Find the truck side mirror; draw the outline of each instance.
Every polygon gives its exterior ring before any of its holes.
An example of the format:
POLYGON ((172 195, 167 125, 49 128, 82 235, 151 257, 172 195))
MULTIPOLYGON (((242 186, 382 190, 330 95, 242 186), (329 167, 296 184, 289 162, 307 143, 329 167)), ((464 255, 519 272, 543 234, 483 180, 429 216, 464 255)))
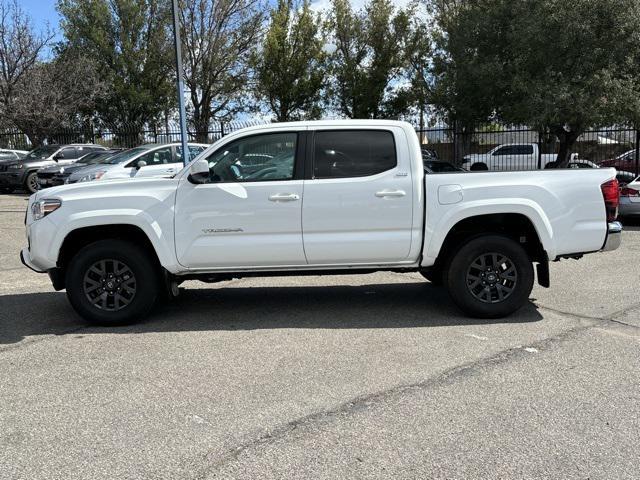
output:
POLYGON ((209 179, 209 163, 207 159, 202 158, 198 160, 191 164, 189 168, 189 176, 188 178, 191 183, 197 184, 201 184, 206 183, 209 179))

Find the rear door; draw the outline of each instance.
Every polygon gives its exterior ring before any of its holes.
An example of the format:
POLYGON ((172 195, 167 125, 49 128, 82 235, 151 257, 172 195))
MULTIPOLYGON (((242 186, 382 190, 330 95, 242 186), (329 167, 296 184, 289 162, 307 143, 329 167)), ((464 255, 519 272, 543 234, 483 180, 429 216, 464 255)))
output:
POLYGON ((328 130, 316 130, 311 134, 310 163, 310 174, 306 175, 302 213, 304 246, 308 263, 319 265, 369 264, 397 263, 407 260, 411 247, 413 204, 412 176, 409 150, 404 131, 397 127, 370 129, 354 127, 328 130))

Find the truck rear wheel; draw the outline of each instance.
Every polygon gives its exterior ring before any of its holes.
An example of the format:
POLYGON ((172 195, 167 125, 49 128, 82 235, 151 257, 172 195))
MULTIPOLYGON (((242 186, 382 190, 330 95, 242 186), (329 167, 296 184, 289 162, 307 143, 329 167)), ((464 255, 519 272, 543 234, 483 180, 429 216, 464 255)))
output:
POLYGON ((148 254, 142 249, 128 242, 114 239, 100 241, 87 245, 76 254, 69 264, 66 277, 67 296, 74 309, 85 319, 91 323, 108 326, 122 325, 135 322, 144 317, 154 306, 158 293, 158 283, 157 269, 148 254))
POLYGON ((488 166, 485 163, 479 162, 471 165, 470 170, 471 171, 486 171, 488 170, 488 166))
POLYGON ((444 280, 450 295, 458 307, 470 316, 481 318, 498 318, 506 316, 521 308, 527 301, 533 287, 534 276, 532 263, 524 249, 512 239, 496 235, 485 235, 472 239, 461 247, 452 259, 445 271, 444 280))

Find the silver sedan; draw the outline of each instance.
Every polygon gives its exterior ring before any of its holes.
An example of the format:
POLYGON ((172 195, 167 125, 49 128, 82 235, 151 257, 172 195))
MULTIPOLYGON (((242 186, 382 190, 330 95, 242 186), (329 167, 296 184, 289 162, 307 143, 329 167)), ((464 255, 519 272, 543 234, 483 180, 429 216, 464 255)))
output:
POLYGON ((621 187, 620 192, 619 214, 621 217, 636 216, 640 216, 640 176, 633 181, 621 187))

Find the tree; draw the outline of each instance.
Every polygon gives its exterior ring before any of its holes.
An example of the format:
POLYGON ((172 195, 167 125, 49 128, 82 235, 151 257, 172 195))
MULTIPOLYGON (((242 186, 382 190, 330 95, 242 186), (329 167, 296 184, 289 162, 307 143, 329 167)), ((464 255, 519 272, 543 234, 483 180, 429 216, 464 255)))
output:
POLYGON ((423 19, 416 15, 411 22, 405 48, 406 62, 406 75, 409 82, 408 90, 409 98, 408 103, 417 106, 419 114, 419 131, 424 131, 424 122, 425 110, 433 95, 433 79, 432 75, 433 59, 432 36, 431 28, 423 19))
POLYGON ((170 27, 170 3, 165 0, 58 0, 58 10, 62 17, 62 28, 67 43, 61 48, 80 51, 97 62, 100 74, 109 88, 97 101, 96 108, 100 119, 107 125, 117 130, 123 127, 138 130, 146 123, 157 119, 175 97, 173 52, 170 27))
POLYGON ((304 0, 301 5, 291 0, 279 0, 277 7, 272 10, 270 23, 263 42, 262 50, 254 55, 253 64, 256 74, 256 90, 259 97, 266 102, 269 108, 274 114, 277 121, 281 122, 305 118, 317 118, 322 114, 321 95, 325 83, 326 55, 323 49, 325 41, 319 35, 319 19, 313 15, 308 0, 304 0))
POLYGON ((228 118, 242 109, 248 96, 246 89, 249 73, 249 59, 262 29, 263 16, 257 0, 186 0, 180 2, 180 20, 182 32, 185 83, 189 91, 191 103, 190 110, 191 122, 195 128, 198 141, 208 142, 209 122, 228 118))
POLYGON ((372 0, 359 12, 353 11, 348 0, 332 0, 332 8, 327 26, 333 37, 335 50, 331 56, 332 90, 337 109, 344 115, 350 118, 377 118, 388 115, 390 111, 397 110, 393 89, 389 86, 393 80, 399 78, 404 64, 404 43, 408 25, 408 14, 402 11, 397 12, 390 0, 372 0))
POLYGON ((103 90, 104 86, 99 77, 96 62, 83 56, 64 55, 50 62, 35 64, 29 74, 22 79, 15 89, 15 103, 21 107, 12 112, 11 121, 26 134, 33 145, 42 144, 45 139, 51 139, 51 135, 58 133, 64 128, 73 126, 82 120, 79 112, 90 111, 94 106, 95 100, 103 90))
POLYGON ((636 39, 640 27, 640 4, 635 0, 578 0, 571 2, 560 0, 483 0, 475 1, 439 0, 436 4, 441 32, 435 67, 436 79, 435 100, 458 126, 461 121, 465 128, 471 128, 474 123, 494 117, 509 123, 530 125, 559 139, 558 166, 567 166, 574 141, 588 128, 635 120, 640 117, 640 42, 636 39))
POLYGON ((640 4, 635 0, 577 0, 570 2, 551 0, 532 2, 503 0, 505 10, 514 23, 505 38, 510 52, 505 70, 505 80, 511 85, 499 110, 500 115, 508 121, 542 126, 559 139, 558 166, 565 167, 569 163, 572 146, 580 135, 589 128, 636 120, 640 117, 640 42, 637 35, 640 30, 640 4))
POLYGON ((15 101, 15 88, 23 78, 27 77, 37 63, 39 58, 54 36, 48 29, 40 34, 36 33, 30 19, 15 0, 11 1, 0 0, 0 113, 5 120, 20 106, 15 101))
POLYGON ((434 31, 434 41, 435 49, 432 69, 433 79, 432 102, 454 130, 456 161, 460 161, 465 152, 469 149, 473 133, 478 124, 486 121, 495 115, 497 105, 504 89, 504 77, 502 71, 506 55, 502 50, 504 44, 502 28, 509 28, 510 21, 506 21, 496 0, 469 1, 465 0, 436 0, 433 4, 437 27, 434 31))

